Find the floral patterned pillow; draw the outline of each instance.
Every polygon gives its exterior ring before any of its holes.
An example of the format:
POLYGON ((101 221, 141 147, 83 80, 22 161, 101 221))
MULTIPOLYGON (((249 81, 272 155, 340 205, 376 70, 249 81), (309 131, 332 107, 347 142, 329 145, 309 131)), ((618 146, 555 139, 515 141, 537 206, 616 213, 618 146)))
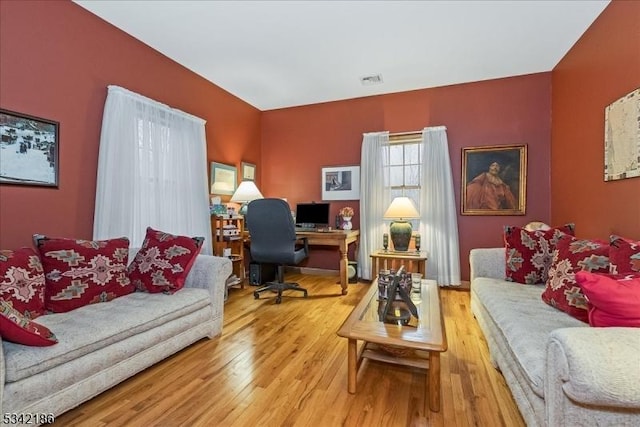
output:
POLYGON ((615 235, 610 235, 610 248, 609 252, 610 262, 610 273, 617 274, 640 272, 640 241, 634 241, 615 235))
POLYGON ((201 248, 204 238, 179 236, 152 229, 148 226, 146 236, 141 248, 128 268, 129 276, 136 289, 143 292, 156 293, 162 292, 170 294, 174 293, 183 287, 188 273, 201 248))
POLYGON ((45 281, 42 264, 37 253, 32 248, 22 248, 17 250, 0 250, 0 300, 8 302, 12 307, 28 319, 33 319, 45 313, 44 295, 45 281))
POLYGON ((0 300, 0 337, 5 340, 20 344, 31 346, 49 346, 57 343, 58 341, 54 334, 46 327, 35 322, 24 316, 7 302, 0 300))
POLYGON ((560 227, 544 230, 540 229, 531 231, 519 227, 509 226, 504 226, 504 239, 506 251, 506 280, 526 284, 544 283, 547 279, 555 245, 559 238, 565 234, 574 235, 574 224, 570 223, 560 227))
POLYGON ((549 276, 541 299, 546 303, 584 322, 588 322, 588 306, 587 301, 580 287, 576 281, 575 274, 580 271, 585 271, 595 273, 609 273, 609 244, 603 241, 595 240, 578 239, 569 235, 564 235, 559 240, 554 251, 552 264, 549 270, 549 276))
POLYGON ((44 267, 46 287, 45 292, 45 303, 46 309, 55 312, 66 312, 90 304, 109 301, 120 296, 127 295, 135 290, 126 273, 129 245, 128 238, 122 238, 100 241, 93 241, 58 238, 50 238, 36 234, 34 238, 44 267))

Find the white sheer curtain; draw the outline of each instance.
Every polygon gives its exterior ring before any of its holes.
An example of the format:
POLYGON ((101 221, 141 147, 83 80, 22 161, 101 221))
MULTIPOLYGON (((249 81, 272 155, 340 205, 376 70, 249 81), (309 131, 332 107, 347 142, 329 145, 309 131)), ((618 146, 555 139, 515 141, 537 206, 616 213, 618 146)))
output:
POLYGON ((212 254, 206 155, 205 121, 201 119, 117 86, 109 86, 104 110, 100 143, 93 234, 94 239, 104 239, 124 236, 129 238, 132 247, 141 247, 147 226, 173 234, 206 237, 202 253, 212 254))
POLYGON ((389 187, 389 168, 384 166, 389 165, 389 132, 364 133, 361 153, 360 229, 361 229, 358 260, 359 276, 365 279, 372 280, 371 273, 371 260, 369 254, 381 247, 384 231, 383 215, 391 201, 389 187))
POLYGON ((455 201, 451 167, 445 126, 424 128, 422 135, 423 156, 422 161, 422 181, 420 199, 420 207, 421 219, 420 228, 422 236, 423 247, 429 254, 426 277, 437 281, 440 286, 457 286, 461 285, 457 217, 457 212, 455 201))

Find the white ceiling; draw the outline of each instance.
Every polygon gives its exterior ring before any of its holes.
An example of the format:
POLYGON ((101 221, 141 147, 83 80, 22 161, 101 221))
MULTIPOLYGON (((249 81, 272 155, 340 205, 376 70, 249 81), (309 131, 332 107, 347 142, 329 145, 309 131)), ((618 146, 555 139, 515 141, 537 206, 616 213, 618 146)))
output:
POLYGON ((608 4, 610 0, 528 1, 270 1, 173 1, 73 0, 78 4, 172 59, 262 111, 273 109, 548 71, 554 67, 608 4), (363 86, 359 78, 381 73, 383 84, 363 86))

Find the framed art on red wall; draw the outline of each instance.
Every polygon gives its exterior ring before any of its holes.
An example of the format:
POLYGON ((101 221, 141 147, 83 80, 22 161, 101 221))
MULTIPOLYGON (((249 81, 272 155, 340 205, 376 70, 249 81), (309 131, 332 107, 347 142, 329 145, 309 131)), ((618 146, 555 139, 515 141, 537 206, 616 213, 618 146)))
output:
POLYGON ((526 206, 527 145, 506 145, 502 146, 475 147, 462 149, 462 181, 461 214, 466 215, 524 215, 526 206))
POLYGON ((58 187, 59 165, 59 123, 54 121, 11 111, 0 109, 0 184, 58 187))

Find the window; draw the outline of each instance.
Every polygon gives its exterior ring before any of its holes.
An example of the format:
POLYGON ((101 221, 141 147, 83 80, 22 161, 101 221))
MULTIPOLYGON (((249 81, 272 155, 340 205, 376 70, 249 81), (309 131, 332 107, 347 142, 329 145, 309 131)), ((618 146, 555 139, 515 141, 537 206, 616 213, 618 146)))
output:
MULTIPOLYGON (((409 197, 414 203, 419 210, 420 202, 422 155, 422 137, 421 133, 408 133, 406 134, 390 134, 389 139, 390 144, 389 149, 389 182, 391 199, 401 196, 409 197)), ((414 227, 417 227, 419 221, 415 219, 412 223, 414 227)))

